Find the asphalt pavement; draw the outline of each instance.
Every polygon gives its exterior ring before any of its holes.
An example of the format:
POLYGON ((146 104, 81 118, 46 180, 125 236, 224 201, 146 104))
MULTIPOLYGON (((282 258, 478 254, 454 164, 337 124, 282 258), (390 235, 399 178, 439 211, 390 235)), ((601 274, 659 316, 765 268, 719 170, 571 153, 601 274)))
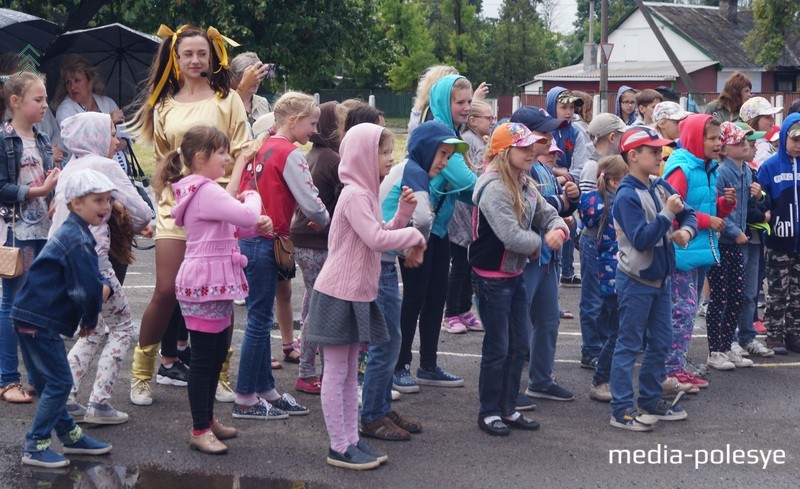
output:
MULTIPOLYGON (((800 354, 756 360, 755 368, 710 373, 710 387, 681 401, 689 419, 676 422, 660 422, 652 433, 629 433, 609 426, 610 406, 588 399, 592 371, 580 368, 580 327, 577 319, 561 321, 554 371, 560 385, 575 391, 573 402, 537 401, 538 409, 528 414, 543 425, 538 432, 513 431, 508 438, 492 438, 477 428, 477 391, 482 333, 452 335, 442 331, 439 347, 439 364, 464 378, 465 387, 453 389, 422 387, 419 394, 404 394, 395 409, 424 423, 424 431, 407 442, 370 442, 390 455, 390 461, 376 470, 358 472, 330 467, 325 463, 328 441, 318 397, 293 391, 297 367, 288 363, 275 373, 278 390, 289 392, 311 409, 310 415, 277 421, 233 420, 230 415, 231 404, 216 403, 216 417, 239 428, 239 437, 228 442, 230 453, 223 456, 204 455, 187 448, 191 423, 186 388, 154 385, 155 404, 148 407, 133 406, 128 399, 130 368, 121 373, 112 401, 115 407, 130 414, 131 420, 124 425, 88 428, 90 435, 115 445, 109 457, 75 457, 71 471, 35 471, 20 465, 20 448, 34 411, 33 405, 0 404, 0 488, 43 487, 241 488, 246 487, 303 488, 412 488, 447 487, 470 488, 601 488, 614 487, 679 488, 800 487, 798 460, 800 453, 800 398, 797 394, 800 354)), ((154 252, 137 250, 137 262, 131 266, 125 286, 137 327, 141 314, 152 295, 154 252)), ((698 362, 705 360, 708 344, 700 321, 689 356, 698 362)), ((579 288, 562 288, 561 305, 578 315, 579 288)), ((241 344, 247 309, 236 306, 234 348, 241 344)), ((303 288, 300 278, 294 280, 294 317, 298 317, 303 288)), ((280 339, 273 331, 273 355, 280 358, 280 339)), ((80 400, 87 401, 91 382, 83 382, 80 400)), ((231 371, 235 381, 238 363, 237 353, 231 371)))

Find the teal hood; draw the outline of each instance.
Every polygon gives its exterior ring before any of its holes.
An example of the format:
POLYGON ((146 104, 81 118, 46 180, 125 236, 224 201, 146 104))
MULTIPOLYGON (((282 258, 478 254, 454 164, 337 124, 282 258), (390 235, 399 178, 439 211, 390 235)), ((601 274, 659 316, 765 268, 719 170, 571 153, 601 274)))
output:
POLYGON ((430 109, 434 117, 434 119, 445 124, 452 129, 458 134, 458 130, 454 126, 451 113, 451 97, 452 87, 459 78, 466 78, 460 75, 446 75, 436 82, 432 88, 430 94, 430 109))

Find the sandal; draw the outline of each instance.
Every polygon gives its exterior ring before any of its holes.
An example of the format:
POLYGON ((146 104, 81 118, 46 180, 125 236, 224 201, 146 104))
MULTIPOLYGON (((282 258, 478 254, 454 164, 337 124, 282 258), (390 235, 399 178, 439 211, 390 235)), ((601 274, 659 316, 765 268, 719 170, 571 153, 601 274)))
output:
POLYGON ((20 383, 12 383, 7 385, 0 390, 0 399, 12 404, 25 404, 32 403, 33 400, 20 383))
POLYGON ((271 369, 274 370, 278 370, 283 368, 282 363, 278 360, 274 358, 271 358, 271 369))
POLYGON ((299 344, 297 340, 296 340, 289 344, 283 344, 282 349, 284 356, 284 362, 296 364, 300 364, 300 349, 299 344))
POLYGON ((388 416, 382 418, 371 423, 361 423, 359 431, 362 435, 369 437, 390 441, 403 441, 410 440, 411 437, 409 433, 396 425, 390 420, 388 416))

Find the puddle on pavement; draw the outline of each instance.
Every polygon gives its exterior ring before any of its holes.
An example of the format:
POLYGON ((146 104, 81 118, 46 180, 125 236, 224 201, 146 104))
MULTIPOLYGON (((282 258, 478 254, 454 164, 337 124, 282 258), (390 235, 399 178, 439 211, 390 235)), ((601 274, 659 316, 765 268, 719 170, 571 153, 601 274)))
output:
POLYGON ((180 489, 184 488, 191 489, 331 489, 325 485, 293 480, 212 474, 198 472, 178 473, 159 468, 147 467, 130 467, 77 460, 72 460, 71 466, 60 469, 43 469, 23 466, 20 473, 21 481, 13 486, 23 489, 180 489))

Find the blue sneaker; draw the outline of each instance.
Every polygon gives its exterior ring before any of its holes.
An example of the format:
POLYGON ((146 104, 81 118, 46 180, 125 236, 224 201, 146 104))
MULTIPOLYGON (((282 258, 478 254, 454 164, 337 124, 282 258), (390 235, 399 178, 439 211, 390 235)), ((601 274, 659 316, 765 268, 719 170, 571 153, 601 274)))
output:
POLYGON ((272 404, 261 398, 258 398, 258 402, 251 406, 241 406, 238 404, 234 404, 232 411, 232 417, 238 419, 253 419, 272 420, 287 419, 290 415, 286 412, 273 406, 272 404))
POLYGON ((574 398, 574 394, 570 391, 562 387, 555 383, 554 383, 545 389, 526 389, 525 394, 526 395, 533 398, 545 399, 559 401, 572 401, 574 398))
POLYGON ((668 421, 674 421, 683 420, 688 417, 688 413, 677 405, 685 393, 680 391, 672 402, 667 401, 663 399, 659 399, 655 404, 647 406, 640 406, 640 409, 644 414, 643 418, 647 421, 659 420, 668 421))
POLYGON ((109 453, 112 449, 112 445, 107 443, 96 440, 85 434, 84 434, 73 443, 64 443, 64 454, 99 455, 109 453))
POLYGON ((393 388, 401 393, 415 393, 419 392, 419 386, 414 378, 411 374, 409 365, 407 365, 401 370, 395 371, 393 378, 393 388))
POLYGON ((464 384, 463 379, 446 371, 437 365, 436 367, 431 370, 424 369, 420 367, 417 371, 417 383, 421 385, 425 385, 443 387, 462 387, 464 384))
POLYGON ((383 463, 388 462, 389 458, 386 453, 371 447, 366 442, 361 439, 360 438, 356 445, 356 447, 364 453, 377 459, 379 463, 383 463))
POLYGON ((625 411, 614 414, 610 420, 611 426, 629 431, 640 432, 652 431, 657 420, 651 419, 634 408, 630 408, 625 411))
POLYGON ((378 467, 380 463, 377 458, 358 449, 356 445, 349 445, 345 452, 341 453, 329 448, 328 456, 326 462, 333 466, 355 470, 366 470, 378 467))
POLYGON ((280 399, 272 402, 273 406, 278 409, 285 412, 291 416, 302 415, 306 415, 309 413, 309 409, 305 406, 298 404, 291 394, 284 393, 280 399))
POLYGON ((517 397, 516 410, 519 411, 529 411, 536 410, 538 407, 532 400, 521 392, 519 392, 517 397))
POLYGON ((70 463, 69 459, 55 452, 49 448, 44 449, 44 450, 31 452, 27 451, 23 452, 21 461, 23 465, 33 466, 47 468, 59 468, 68 466, 70 463))

